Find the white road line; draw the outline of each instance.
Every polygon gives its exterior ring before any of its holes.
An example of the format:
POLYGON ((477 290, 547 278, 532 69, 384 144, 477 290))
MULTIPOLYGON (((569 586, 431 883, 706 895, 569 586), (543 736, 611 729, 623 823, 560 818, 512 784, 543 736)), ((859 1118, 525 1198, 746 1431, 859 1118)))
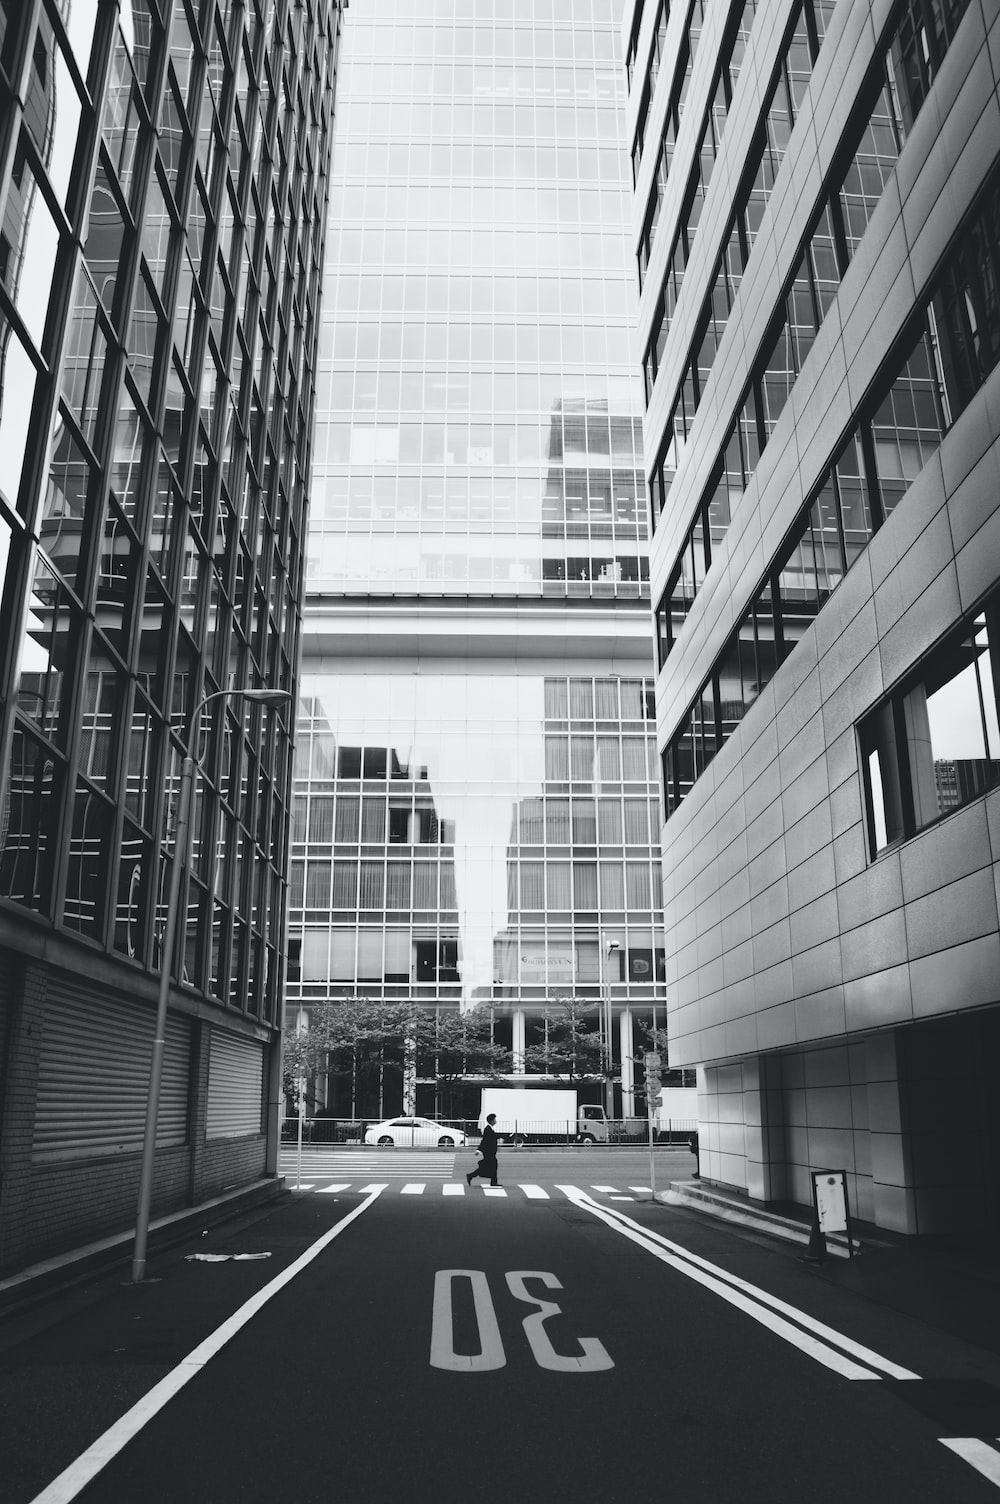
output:
POLYGON ((378 1193, 388 1189, 387 1183, 372 1183, 360 1188, 362 1194, 366 1193, 378 1193))
POLYGON ((212 1357, 254 1317, 263 1306, 322 1252, 335 1238, 372 1205, 382 1187, 371 1187, 372 1194, 306 1249, 297 1259, 246 1302, 190 1353, 32 1500, 30 1504, 70 1504, 94 1478, 188 1382, 199 1374, 212 1357))
POLYGON ((348 1190, 350 1189, 350 1183, 336 1183, 319 1187, 316 1194, 331 1194, 348 1190))
POLYGON ((448 1196, 464 1196, 466 1192, 466 1187, 461 1184, 448 1183, 443 1185, 442 1190, 443 1195, 448 1196))
POLYGON ((896 1364, 870 1349, 841 1334, 795 1307, 788 1304, 669 1240, 660 1234, 633 1221, 623 1213, 614 1211, 609 1214, 624 1224, 642 1233, 645 1237, 696 1266, 723 1279, 752 1298, 789 1317, 822 1338, 837 1344, 846 1352, 877 1369, 889 1377, 898 1379, 919 1380, 921 1375, 896 1364))
POLYGON ((506 1197, 507 1193, 505 1188, 499 1187, 484 1186, 482 1189, 485 1196, 496 1197, 506 1197))
POLYGON ((638 1224, 621 1212, 604 1207, 573 1186, 559 1186, 569 1199, 676 1270, 704 1286, 819 1362, 851 1379, 873 1380, 885 1375, 902 1379, 918 1379, 919 1375, 896 1364, 764 1291, 638 1224))
POLYGON ((406 1194, 417 1195, 423 1194, 426 1188, 425 1183, 408 1183, 401 1188, 400 1193, 402 1195, 406 1194))
POLYGON ((549 1199, 549 1193, 540 1186, 532 1184, 524 1184, 519 1187, 528 1199, 549 1199))
POLYGON ((592 1185, 591 1189, 604 1193, 610 1193, 617 1192, 618 1188, 617 1186, 607 1185, 592 1185))
POLYGON ((630 1185, 627 1190, 639 1193, 652 1193, 653 1188, 651 1186, 635 1185, 630 1185))
POLYGON ((609 1197, 613 1201, 625 1201, 630 1203, 634 1203, 634 1197, 630 1195, 616 1194, 609 1197))
POLYGON ((951 1450, 970 1465, 990 1482, 1000 1487, 1000 1452, 978 1438, 941 1438, 941 1444, 951 1450))
POLYGON ((295 1191, 306 1191, 314 1189, 314 1183, 307 1183, 297 1182, 291 1189, 295 1191))

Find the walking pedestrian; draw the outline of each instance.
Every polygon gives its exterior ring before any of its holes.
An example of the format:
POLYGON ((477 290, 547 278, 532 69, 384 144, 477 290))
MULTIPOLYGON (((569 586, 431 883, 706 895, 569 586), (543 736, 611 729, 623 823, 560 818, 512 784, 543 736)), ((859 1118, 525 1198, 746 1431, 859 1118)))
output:
POLYGON ((484 1178, 488 1176, 492 1187, 498 1187, 498 1168, 497 1159, 498 1137, 495 1130, 496 1113, 489 1113, 483 1129, 480 1144, 480 1160, 476 1168, 466 1175, 467 1184, 471 1185, 473 1179, 479 1177, 484 1178))

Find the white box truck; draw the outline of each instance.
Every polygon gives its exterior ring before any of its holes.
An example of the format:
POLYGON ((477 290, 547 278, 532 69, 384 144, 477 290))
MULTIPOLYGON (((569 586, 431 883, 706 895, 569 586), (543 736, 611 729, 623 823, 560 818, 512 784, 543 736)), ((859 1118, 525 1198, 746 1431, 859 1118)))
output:
POLYGON ((489 1112, 497 1115, 496 1130, 501 1141, 514 1143, 551 1142, 606 1143, 609 1139, 609 1128, 604 1107, 590 1104, 577 1105, 577 1091, 569 1089, 517 1088, 483 1088, 479 1125, 481 1129, 489 1112))
POLYGON ((670 1141, 680 1141, 688 1138, 698 1130, 698 1092, 696 1087, 663 1087, 656 1120, 657 1137, 670 1141))

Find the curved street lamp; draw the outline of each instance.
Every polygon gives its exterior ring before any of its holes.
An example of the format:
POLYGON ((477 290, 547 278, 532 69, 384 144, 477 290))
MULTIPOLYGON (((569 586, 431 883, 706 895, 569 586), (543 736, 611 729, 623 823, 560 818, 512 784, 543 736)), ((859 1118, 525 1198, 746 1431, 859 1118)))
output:
POLYGON ((156 1133, 165 1039, 167 1009, 182 871, 186 867, 192 786, 198 760, 195 754, 203 709, 213 700, 238 696, 250 703, 273 706, 292 700, 292 692, 272 689, 246 690, 228 688, 204 695, 194 708, 186 752, 182 762, 175 832, 174 849, 161 949, 161 962, 155 1032, 151 1058, 141 1162, 135 1235, 131 1276, 132 1282, 142 1282, 145 1271, 156 1133))

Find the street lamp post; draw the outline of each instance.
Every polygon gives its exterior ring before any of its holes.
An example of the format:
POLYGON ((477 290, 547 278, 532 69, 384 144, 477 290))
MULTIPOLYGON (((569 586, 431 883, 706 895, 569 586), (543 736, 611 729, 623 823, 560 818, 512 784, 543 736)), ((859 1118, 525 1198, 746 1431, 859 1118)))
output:
POLYGON ((157 1010, 148 1084, 131 1279, 135 1284, 144 1280, 152 1188, 156 1133, 165 1041, 167 1006, 175 939, 182 870, 186 865, 192 789, 197 760, 196 753, 201 714, 210 701, 239 694, 246 702, 275 705, 293 698, 290 691, 225 689, 203 696, 195 708, 181 772, 173 856, 161 948, 157 1010))
POLYGON ((614 1115, 613 1047, 610 957, 620 949, 618 942, 610 941, 606 948, 606 959, 604 991, 604 1028, 606 1052, 605 1108, 609 1125, 614 1115))

